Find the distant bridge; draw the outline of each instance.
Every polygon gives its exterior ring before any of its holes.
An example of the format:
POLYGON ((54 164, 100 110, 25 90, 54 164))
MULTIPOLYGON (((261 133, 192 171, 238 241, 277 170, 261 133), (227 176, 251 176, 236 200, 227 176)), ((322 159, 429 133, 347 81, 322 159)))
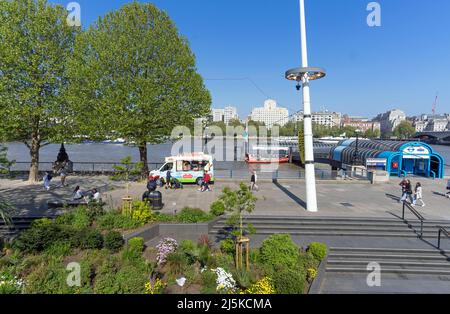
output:
POLYGON ((442 132, 420 132, 416 134, 414 138, 419 139, 424 142, 431 144, 446 145, 450 145, 450 131, 446 131, 442 132))

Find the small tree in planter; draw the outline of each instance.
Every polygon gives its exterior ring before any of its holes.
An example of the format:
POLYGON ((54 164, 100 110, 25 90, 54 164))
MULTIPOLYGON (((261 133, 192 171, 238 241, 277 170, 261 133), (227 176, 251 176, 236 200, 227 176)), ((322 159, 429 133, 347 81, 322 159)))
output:
POLYGON ((231 217, 228 219, 227 223, 233 227, 233 231, 231 233, 236 239, 236 268, 242 265, 243 244, 245 243, 247 247, 246 253, 247 255, 247 268, 249 265, 248 259, 249 249, 249 238, 244 237, 244 233, 254 234, 255 230, 251 224, 247 225, 246 230, 243 225, 243 211, 250 213, 255 209, 257 199, 253 194, 245 183, 241 183, 238 190, 232 190, 229 188, 224 188, 219 199, 224 205, 226 211, 232 213, 231 217))
POLYGON ((120 165, 114 166, 115 174, 110 178, 113 180, 124 180, 126 183, 126 196, 122 197, 123 203, 123 211, 131 211, 132 203, 132 199, 130 195, 129 196, 130 176, 136 175, 140 174, 143 166, 141 162, 133 164, 131 155, 120 160, 120 165))

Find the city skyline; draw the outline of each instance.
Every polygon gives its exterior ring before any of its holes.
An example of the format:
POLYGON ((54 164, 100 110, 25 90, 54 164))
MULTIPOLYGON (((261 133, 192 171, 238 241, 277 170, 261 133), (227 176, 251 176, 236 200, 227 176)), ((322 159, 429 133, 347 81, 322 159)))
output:
MULTIPOLYGON (((382 27, 368 27, 366 20, 369 13, 366 9, 369 0, 354 0, 343 3, 318 0, 307 2, 307 26, 311 31, 308 41, 311 52, 311 65, 323 66, 328 72, 327 79, 314 84, 312 99, 312 110, 318 112, 324 103, 329 111, 349 112, 355 115, 375 116, 390 109, 401 108, 412 115, 430 112, 437 92, 439 96, 437 112, 443 113, 450 103, 450 95, 445 91, 449 81, 445 76, 450 69, 450 60, 446 57, 450 47, 450 41, 446 40, 450 23, 445 14, 450 10, 450 2, 443 0, 430 1, 425 7, 420 1, 379 1, 382 11, 382 27), (342 36, 351 32, 352 36, 342 36), (424 73, 425 79, 418 73, 424 73), (433 75, 425 75, 432 71, 433 75)), ((285 69, 299 65, 300 52, 298 39, 298 2, 294 0, 284 1, 209 1, 182 2, 175 0, 156 0, 152 2, 171 16, 182 34, 188 39, 197 58, 198 69, 213 97, 212 108, 223 107, 232 104, 237 107, 239 116, 247 116, 255 105, 269 98, 277 99, 279 105, 293 112, 301 110, 300 95, 293 84, 286 82, 283 76, 285 69)), ((100 16, 129 2, 124 0, 101 2, 79 0, 82 11, 82 23, 85 28, 100 16)), ((67 0, 54 0, 50 3, 69 4, 67 0)))

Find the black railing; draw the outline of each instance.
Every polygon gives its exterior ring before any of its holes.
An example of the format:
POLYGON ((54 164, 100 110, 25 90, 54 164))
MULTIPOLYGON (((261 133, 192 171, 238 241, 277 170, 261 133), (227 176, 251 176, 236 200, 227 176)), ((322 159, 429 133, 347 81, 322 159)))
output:
POLYGON ((421 214, 408 203, 405 201, 403 201, 402 220, 404 220, 406 223, 405 214, 405 209, 407 209, 412 213, 419 219, 421 223, 420 232, 420 237, 418 238, 422 238, 423 236, 423 226, 425 219, 421 214))
MULTIPOLYGON (((124 166, 119 162, 73 162, 73 173, 111 173, 115 172, 114 167, 117 166, 124 166)), ((9 170, 12 172, 24 172, 29 171, 30 162, 16 162, 9 170)), ((53 167, 53 162, 39 162, 39 171, 52 171, 53 167)), ((150 162, 152 163, 148 163, 149 169, 153 170, 158 169, 165 163, 150 162)), ((138 163, 134 163, 129 166, 133 167, 138 163)))
POLYGON ((450 234, 445 228, 441 226, 437 226, 438 229, 439 227, 438 236, 438 249, 442 248, 441 247, 441 236, 442 234, 446 236, 449 240, 450 238, 450 234))

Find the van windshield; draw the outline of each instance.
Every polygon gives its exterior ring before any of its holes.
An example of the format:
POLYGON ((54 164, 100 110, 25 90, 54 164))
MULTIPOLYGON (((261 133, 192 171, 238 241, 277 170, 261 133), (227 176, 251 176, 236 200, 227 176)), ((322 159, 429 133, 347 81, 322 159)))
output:
POLYGON ((173 163, 168 163, 164 165, 160 170, 161 171, 168 171, 173 169, 173 163))

